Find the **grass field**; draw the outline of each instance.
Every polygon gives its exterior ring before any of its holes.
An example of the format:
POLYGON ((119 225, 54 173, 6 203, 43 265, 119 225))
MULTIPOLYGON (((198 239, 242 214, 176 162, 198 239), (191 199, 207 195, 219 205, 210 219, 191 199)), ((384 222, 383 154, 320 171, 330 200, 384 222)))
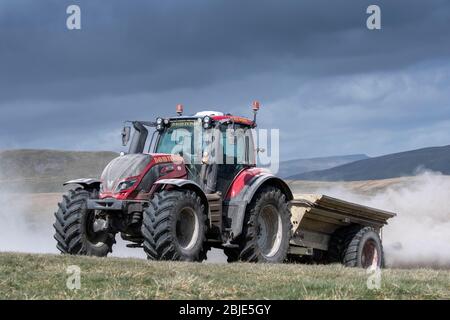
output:
POLYGON ((364 270, 345 268, 339 265, 324 266, 302 265, 208 264, 165 262, 152 262, 136 259, 75 257, 71 256, 0 253, 0 299, 450 299, 450 270, 415 270, 385 269, 382 272, 381 289, 369 290, 366 284, 368 276, 364 270), (81 270, 81 289, 74 291, 67 289, 66 284, 68 275, 66 271, 69 265, 78 265, 81 270))

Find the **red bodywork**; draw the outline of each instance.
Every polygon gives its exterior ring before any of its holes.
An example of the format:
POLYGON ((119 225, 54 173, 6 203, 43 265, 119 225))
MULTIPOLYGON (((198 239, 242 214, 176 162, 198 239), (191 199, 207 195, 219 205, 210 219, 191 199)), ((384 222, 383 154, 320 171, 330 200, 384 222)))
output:
POLYGON ((100 193, 100 199, 113 198, 120 200, 147 200, 149 194, 135 191, 148 171, 154 166, 163 163, 167 163, 167 167, 163 167, 160 172, 160 175, 157 180, 164 179, 183 179, 187 178, 187 173, 184 162, 182 157, 176 155, 164 154, 149 154, 152 156, 152 160, 147 165, 140 175, 126 178, 124 181, 129 180, 138 179, 131 188, 115 193, 111 191, 107 191, 100 193), (168 167, 173 166, 173 169, 168 167))
POLYGON ((238 196, 245 186, 251 185, 250 184, 250 182, 256 177, 267 172, 265 169, 259 168, 246 168, 241 171, 234 179, 228 190, 224 200, 229 200, 238 196))

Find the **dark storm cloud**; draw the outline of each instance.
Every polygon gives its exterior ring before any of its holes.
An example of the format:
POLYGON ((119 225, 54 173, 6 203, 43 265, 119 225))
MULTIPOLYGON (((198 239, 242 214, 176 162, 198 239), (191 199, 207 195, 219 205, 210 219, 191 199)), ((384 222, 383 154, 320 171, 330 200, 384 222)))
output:
MULTIPOLYGON (((442 64, 448 72, 450 48, 450 2, 445 0, 421 1, 370 1, 362 0, 342 1, 254 0, 128 1, 4 0, 0 5, 0 148, 23 147, 48 147, 72 149, 107 149, 118 144, 115 131, 123 120, 133 118, 154 118, 156 114, 172 114, 166 109, 180 102, 192 107, 191 111, 214 107, 241 113, 242 107, 254 98, 261 98, 272 118, 261 116, 261 125, 278 127, 279 106, 285 104, 284 110, 290 110, 292 116, 282 115, 283 127, 294 126, 305 118, 322 119, 321 125, 330 136, 347 141, 364 132, 377 132, 378 143, 366 147, 362 142, 348 143, 339 149, 335 142, 325 147, 326 137, 307 136, 323 145, 313 150, 310 146, 311 155, 354 152, 381 152, 393 149, 419 146, 424 137, 396 143, 386 149, 386 136, 395 137, 397 130, 406 129, 397 134, 406 140, 405 133, 413 127, 429 125, 436 129, 436 141, 444 141, 446 125, 435 121, 450 115, 446 99, 450 81, 445 77, 435 82, 433 76, 442 64), (439 112, 429 115, 426 100, 420 104, 411 90, 422 90, 421 77, 430 77, 437 93, 427 101, 439 103, 439 112), (379 4, 382 10, 382 31, 369 31, 366 27, 366 7, 371 4, 379 4), (66 30, 66 7, 77 3, 82 9, 82 31, 66 30), (373 120, 373 107, 388 113, 393 117, 382 124, 373 120), (354 114, 361 115, 352 132, 346 120, 354 114), (393 93, 400 88, 405 91, 403 100, 393 93), (415 118, 405 115, 415 105, 415 118), (381 78, 388 82, 388 87, 378 85, 381 78), (364 80, 358 87, 352 81, 360 81, 360 74, 364 80)), ((289 132, 281 132, 282 143, 302 143, 289 132)), ((314 131, 314 123, 305 124, 309 134, 314 131)), ((368 139, 361 134, 360 141, 368 139)))
POLYGON ((9 1, 1 4, 0 34, 1 100, 14 100, 24 98, 64 98, 84 97, 102 94, 124 94, 138 92, 157 92, 179 88, 199 87, 209 84, 236 79, 263 72, 289 73, 313 76, 398 68, 421 60, 446 56, 450 53, 448 26, 450 3, 446 1, 418 1, 375 1, 383 7, 383 31, 376 33, 365 29, 365 10, 372 1, 301 1, 293 0, 275 1, 271 0, 245 1, 228 0, 160 1, 9 1), (68 31, 65 27, 65 8, 72 3, 79 4, 82 10, 82 31, 68 31))

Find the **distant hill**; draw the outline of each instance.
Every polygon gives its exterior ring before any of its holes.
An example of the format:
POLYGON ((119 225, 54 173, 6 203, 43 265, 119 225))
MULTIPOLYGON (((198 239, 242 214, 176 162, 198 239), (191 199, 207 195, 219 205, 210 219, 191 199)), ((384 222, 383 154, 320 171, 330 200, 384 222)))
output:
POLYGON ((442 147, 432 147, 380 156, 354 162, 324 170, 308 172, 294 175, 289 177, 289 179, 313 180, 318 181, 351 181, 366 180, 385 179, 415 175, 419 169, 426 169, 436 171, 448 175, 450 174, 450 146, 444 146, 442 147))
POLYGON ((352 162, 360 160, 370 158, 366 155, 362 154, 354 154, 352 155, 334 156, 303 159, 299 159, 283 161, 280 162, 280 167, 277 175, 284 178, 302 173, 307 172, 327 169, 352 162))
POLYGON ((0 152, 0 191, 19 191, 42 192, 57 192, 62 190, 62 183, 70 179, 85 177, 99 177, 104 167, 112 159, 119 155, 113 152, 83 152, 67 151, 45 150, 6 150, 0 152))
MULTIPOLYGON (((62 183, 70 179, 85 177, 98 177, 108 162, 119 154, 112 152, 89 152, 46 150, 19 149, 17 150, 8 150, 0 151, 0 191, 57 192, 62 191, 62 183)), ((280 162, 280 172, 277 174, 282 177, 286 177, 290 175, 309 171, 325 169, 358 160, 369 158, 364 155, 347 155, 343 156, 337 156, 307 159, 299 159, 280 162)))

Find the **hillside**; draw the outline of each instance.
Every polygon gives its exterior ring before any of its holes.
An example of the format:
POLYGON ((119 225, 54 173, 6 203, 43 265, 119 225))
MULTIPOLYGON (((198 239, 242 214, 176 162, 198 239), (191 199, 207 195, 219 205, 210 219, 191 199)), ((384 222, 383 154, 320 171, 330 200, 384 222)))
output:
POLYGON ((298 159, 283 161, 280 162, 279 166, 279 170, 277 175, 284 178, 297 174, 313 171, 322 170, 353 162, 356 161, 370 158, 366 155, 362 154, 356 154, 352 155, 335 156, 325 157, 320 157, 304 159, 298 159))
POLYGON ((446 175, 450 175, 450 146, 445 146, 441 147, 433 147, 391 154, 357 161, 325 170, 315 171, 290 176, 289 179, 295 180, 334 181, 350 181, 369 180, 386 179, 413 175, 419 171, 425 169, 440 172, 446 175))
MULTIPOLYGON (((117 153, 111 152, 83 152, 48 150, 6 150, 0 152, 0 182, 7 181, 9 184, 0 183, 0 192, 3 191, 50 192, 60 192, 62 183, 70 179, 82 177, 98 177, 107 163, 112 159, 117 156, 117 153)), ((337 156, 306 159, 298 159, 280 162, 279 176, 286 177, 294 173, 300 173, 315 170, 320 170, 329 168, 355 161, 368 158, 366 155, 354 155, 337 156)))
POLYGON ((383 270, 380 290, 371 290, 367 288, 367 273, 360 269, 345 268, 339 265, 326 266, 289 264, 277 265, 247 264, 243 263, 229 264, 206 264, 175 262, 150 262, 145 260, 131 259, 75 257, 71 256, 0 253, 0 299, 185 299, 450 299, 450 271, 421 269, 415 270, 388 269, 383 270), (81 289, 76 291, 68 290, 66 286, 67 278, 66 268, 71 265, 78 265, 81 270, 81 289))
POLYGON ((62 190, 62 183, 70 179, 85 177, 98 177, 107 163, 112 159, 118 155, 113 152, 83 152, 67 151, 45 150, 7 150, 5 151, 0 151, 0 183, 0 191, 17 191, 40 192, 58 192, 62 190))
MULTIPOLYGON (((415 185, 421 182, 421 178, 416 176, 409 177, 403 177, 379 180, 340 181, 320 181, 298 180, 285 180, 293 192, 294 194, 311 193, 328 193, 335 190, 345 191, 346 192, 353 195, 358 195, 366 197, 374 196, 380 193, 385 193, 389 190, 401 190, 415 185)), ((450 182, 450 177, 447 178, 450 182)))

